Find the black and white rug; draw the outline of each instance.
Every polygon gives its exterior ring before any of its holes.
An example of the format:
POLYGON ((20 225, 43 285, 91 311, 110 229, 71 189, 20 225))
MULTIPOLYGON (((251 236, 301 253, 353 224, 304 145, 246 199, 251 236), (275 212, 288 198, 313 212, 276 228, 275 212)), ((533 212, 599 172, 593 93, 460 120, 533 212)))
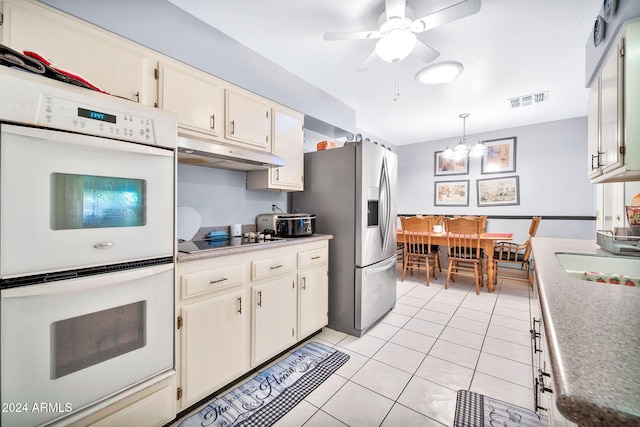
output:
POLYGON ((540 418, 531 410, 513 405, 506 402, 473 392, 465 390, 458 390, 457 395, 455 419, 454 420, 454 427, 488 427, 492 426, 513 427, 537 427, 542 426, 540 418))
POLYGON ((349 359, 349 355, 317 342, 310 342, 276 364, 258 373, 255 377, 222 396, 215 399, 200 411, 181 422, 179 427, 265 427, 270 426, 283 416, 322 383, 349 359))

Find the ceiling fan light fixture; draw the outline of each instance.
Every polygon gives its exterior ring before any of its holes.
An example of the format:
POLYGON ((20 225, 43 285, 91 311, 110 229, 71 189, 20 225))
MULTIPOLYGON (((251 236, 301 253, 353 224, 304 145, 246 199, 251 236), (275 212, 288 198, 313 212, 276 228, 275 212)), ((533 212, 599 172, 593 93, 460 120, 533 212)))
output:
POLYGON ((416 80, 425 84, 439 84, 452 81, 460 75, 464 68, 462 64, 457 62, 452 61, 450 62, 444 62, 428 66, 420 71, 416 76, 416 80))
POLYGON ((376 43, 375 50, 376 54, 383 60, 391 63, 395 63, 404 59, 411 53, 415 46, 417 39, 414 33, 401 28, 391 30, 376 43))

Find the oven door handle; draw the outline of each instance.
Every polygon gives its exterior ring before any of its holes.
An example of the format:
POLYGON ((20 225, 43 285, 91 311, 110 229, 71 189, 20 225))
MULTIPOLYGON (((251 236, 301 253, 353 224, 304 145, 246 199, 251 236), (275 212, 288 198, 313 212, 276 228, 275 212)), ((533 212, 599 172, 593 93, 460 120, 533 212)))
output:
POLYGON ((160 274, 173 269, 175 265, 172 263, 153 266, 91 276, 74 279, 55 281, 43 284, 24 286, 2 290, 2 298, 18 298, 35 296, 59 294, 69 292, 76 292, 80 290, 93 289, 137 280, 160 274))

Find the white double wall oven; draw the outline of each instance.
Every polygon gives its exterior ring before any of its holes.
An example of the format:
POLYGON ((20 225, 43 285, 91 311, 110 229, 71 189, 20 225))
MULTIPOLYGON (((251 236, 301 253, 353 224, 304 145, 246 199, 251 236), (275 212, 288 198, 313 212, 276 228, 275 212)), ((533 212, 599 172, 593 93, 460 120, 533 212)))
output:
POLYGON ((2 425, 34 426, 68 422, 75 417, 84 416, 113 401, 173 374, 174 203, 176 120, 173 114, 20 71, 0 66, 0 93, 12 102, 0 102, 0 329, 1 333, 0 362, 2 425))

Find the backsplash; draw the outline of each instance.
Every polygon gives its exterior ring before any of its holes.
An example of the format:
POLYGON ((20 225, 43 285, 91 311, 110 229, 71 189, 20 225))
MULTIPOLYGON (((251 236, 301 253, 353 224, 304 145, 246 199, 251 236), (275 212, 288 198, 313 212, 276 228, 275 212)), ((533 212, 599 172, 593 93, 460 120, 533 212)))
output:
POLYGON ((234 223, 255 224, 257 214, 271 212, 271 205, 275 204, 284 209, 288 206, 287 199, 287 193, 275 191, 258 191, 246 189, 246 172, 228 170, 178 164, 177 178, 177 205, 194 208, 200 215, 202 219, 201 227, 210 227, 227 226, 234 223))

